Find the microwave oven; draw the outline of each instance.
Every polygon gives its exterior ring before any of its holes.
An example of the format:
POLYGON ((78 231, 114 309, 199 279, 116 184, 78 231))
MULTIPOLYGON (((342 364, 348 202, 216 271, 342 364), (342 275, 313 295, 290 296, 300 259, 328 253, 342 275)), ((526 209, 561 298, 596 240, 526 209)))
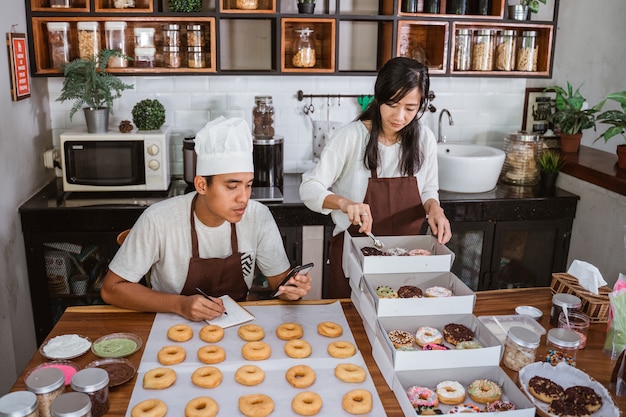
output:
POLYGON ((170 131, 167 125, 158 130, 144 131, 135 130, 131 133, 110 132, 99 134, 91 134, 81 131, 67 131, 60 134, 60 160, 62 176, 63 190, 67 192, 130 191, 160 191, 167 190, 170 184, 170 168, 169 151, 170 131))

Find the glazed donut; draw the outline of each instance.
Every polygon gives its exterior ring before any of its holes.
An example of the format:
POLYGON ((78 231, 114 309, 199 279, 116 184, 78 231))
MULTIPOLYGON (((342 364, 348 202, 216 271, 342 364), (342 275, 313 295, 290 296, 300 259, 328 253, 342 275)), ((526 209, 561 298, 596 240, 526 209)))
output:
POLYGON ((412 347, 414 343, 414 338, 412 334, 407 331, 399 330, 392 330, 388 332, 388 336, 393 345, 396 350, 403 347, 412 347))
POLYGON ((271 353, 271 347, 267 343, 260 341, 252 341, 246 343, 242 348, 242 355, 245 359, 250 360, 258 361, 259 360, 264 360, 270 357, 271 353))
POLYGON ((239 397, 238 401, 239 409, 246 417, 265 417, 274 411, 274 403, 270 396, 262 394, 251 394, 239 397))
POLYGON ((461 404, 454 407, 448 412, 449 414, 466 413, 479 413, 481 412, 480 408, 472 404, 461 404))
POLYGON ((443 342, 443 337, 440 331, 432 327, 428 326, 419 327, 416 333, 415 338, 417 344, 422 347, 427 344, 431 343, 440 344, 443 342))
POLYGON ((443 404, 451 405, 455 405, 459 404, 463 402, 466 396, 465 389, 459 382, 455 381, 443 381, 438 384, 435 391, 439 402, 443 404))
POLYGON ((148 371, 144 374, 143 381, 143 389, 164 389, 170 387, 176 380, 176 373, 173 369, 167 368, 155 368, 148 371))
POLYGON ((201 340, 207 343, 214 343, 218 342, 223 339, 224 333, 224 329, 220 326, 208 324, 203 327, 200 331, 199 336, 201 340))
POLYGON ((132 408, 131 413, 131 417, 164 417, 167 412, 167 408, 166 404, 162 401, 158 399, 148 399, 138 403, 132 408))
POLYGON ((576 385, 565 389, 563 399, 566 401, 582 405, 591 413, 593 413, 602 407, 602 398, 590 387, 586 386, 576 385))
POLYGON ((192 328, 188 325, 184 324, 177 324, 179 325, 174 325, 169 328, 167 332, 167 337, 171 340, 177 342, 184 342, 190 340, 193 336, 193 332, 192 328))
POLYGON ((343 332, 341 325, 333 322, 326 321, 318 324, 317 329, 319 334, 323 336, 328 337, 335 338, 341 336, 343 332))
POLYGON ((191 379, 193 384, 199 387, 204 388, 214 388, 220 385, 222 381, 222 375, 221 371, 217 368, 212 366, 204 366, 195 370, 192 374, 191 379))
POLYGON ((246 324, 241 326, 240 326, 238 330, 238 334, 241 339, 245 341, 258 341, 264 339, 264 330, 261 326, 253 324, 246 324))
POLYGON ((564 390, 562 386, 550 379, 539 376, 533 376, 528 383, 529 392, 536 398, 545 403, 550 403, 554 400, 562 398, 564 394, 564 390))
POLYGON ((336 341, 330 343, 327 348, 328 352, 332 357, 337 358, 345 358, 353 356, 356 352, 356 348, 351 342, 345 341, 336 341))
POLYGON ((312 348, 310 344, 306 341, 299 339, 294 339, 286 342, 284 346, 284 350, 287 355, 292 358, 305 358, 310 356, 312 352, 312 348))
POLYGON ((353 383, 359 383, 365 381, 366 377, 366 373, 364 369, 360 366, 353 364, 344 363, 342 364, 338 364, 335 368, 335 376, 340 380, 344 382, 353 383))
POLYGON ((358 389, 347 392, 343 397, 342 404, 342 408, 346 411, 351 414, 359 415, 369 413, 372 408, 372 396, 369 390, 362 389, 358 389))
POLYGON ((406 285, 400 287, 397 292, 399 298, 422 298, 423 294, 423 291, 419 288, 415 286, 410 285, 406 285))
POLYGON ((184 361, 186 357, 186 352, 184 348, 180 346, 165 346, 158 351, 157 357, 158 361, 163 365, 174 365, 180 363, 184 361))
POLYGON ((486 404, 484 411, 487 412, 499 412, 515 410, 516 406, 512 403, 509 401, 507 401, 498 400, 493 402, 486 404))
POLYGON ((315 371, 310 367, 306 365, 296 365, 288 369, 285 375, 286 379, 289 383, 291 385, 296 388, 306 388, 310 386, 315 382, 316 376, 315 371))
POLYGON ((407 395, 410 402, 415 409, 427 407, 438 407, 438 398, 435 392, 427 387, 419 386, 411 386, 407 391, 407 395))
POLYGON ((479 403, 484 404, 496 401, 501 399, 502 395, 502 388, 492 381, 484 379, 480 379, 472 382, 468 387, 467 391, 469 395, 472 400, 479 403))
POLYGON ((424 295, 427 297, 449 297, 452 295, 452 291, 449 289, 444 287, 438 286, 434 286, 429 288, 428 288, 424 291, 424 295))
POLYGON ((303 330, 300 324, 288 322, 289 323, 284 323, 279 326, 276 330, 276 335, 279 339, 284 340, 300 339, 303 335, 303 330))
POLYGON ((215 345, 207 345, 198 349, 197 354, 198 359, 203 363, 208 364, 214 364, 219 363, 225 360, 226 356, 224 349, 219 346, 215 345))
POLYGON ((306 416, 312 416, 318 413, 322 406, 322 398, 316 393, 308 391, 299 393, 293 398, 292 403, 292 408, 295 413, 299 415, 306 416))
POLYGON ((445 325, 443 334, 445 341, 456 346, 459 343, 473 340, 474 334, 472 330, 465 326, 461 324, 455 323, 450 323, 445 325))
POLYGON ((408 255, 411 256, 430 256, 431 254, 431 252, 429 250, 425 249, 421 249, 417 248, 419 249, 413 249, 409 251, 408 255))
POLYGON ((253 365, 242 365, 235 373, 235 380, 239 383, 246 386, 252 386, 257 385, 264 381, 265 374, 263 370, 257 366, 253 365))
POLYGON ((185 417, 215 417, 219 411, 219 407, 216 401, 209 397, 198 397, 189 401, 185 407, 185 417))

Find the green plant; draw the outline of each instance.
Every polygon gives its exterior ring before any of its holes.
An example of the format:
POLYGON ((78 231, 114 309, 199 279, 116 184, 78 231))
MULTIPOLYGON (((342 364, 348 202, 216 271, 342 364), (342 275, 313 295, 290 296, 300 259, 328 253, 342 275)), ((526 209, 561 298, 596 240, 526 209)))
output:
POLYGON ((169 0, 169 5, 170 11, 175 12, 183 12, 187 13, 196 12, 200 12, 202 7, 202 0, 169 0))
POLYGON ((545 5, 547 0, 520 0, 520 4, 526 6, 528 6, 530 11, 533 13, 537 13, 539 9, 539 4, 540 2, 544 4, 545 5))
POLYGON ((124 83, 116 76, 106 71, 109 59, 114 56, 124 56, 119 50, 101 49, 97 55, 88 59, 77 59, 70 62, 63 67, 64 79, 61 95, 55 100, 62 102, 69 100, 74 100, 70 113, 70 121, 77 110, 84 107, 95 109, 108 108, 112 113, 112 105, 114 100, 121 97, 121 91, 133 88, 133 85, 124 83))
POLYGON ((553 173, 558 172, 562 168, 565 163, 559 152, 549 150, 542 152, 537 161, 539 165, 541 172, 546 173, 553 173))
POLYGON ((594 140, 594 142, 602 138, 607 142, 616 135, 621 134, 626 143, 626 91, 610 93, 606 98, 607 99, 615 101, 620 105, 622 110, 608 110, 602 113, 597 116, 597 122, 610 125, 599 137, 594 140))
POLYGON ((544 93, 551 91, 556 92, 555 112, 548 117, 548 120, 563 133, 573 135, 581 132, 586 129, 595 128, 595 114, 599 112, 603 105, 604 101, 591 108, 586 108, 587 104, 586 100, 580 92, 580 86, 574 92, 571 84, 567 81, 567 91, 559 86, 551 86, 544 89, 544 93))
POLYGON ((165 107, 157 100, 145 99, 137 103, 136 103, 132 110, 133 123, 140 130, 158 130, 165 122, 165 107))

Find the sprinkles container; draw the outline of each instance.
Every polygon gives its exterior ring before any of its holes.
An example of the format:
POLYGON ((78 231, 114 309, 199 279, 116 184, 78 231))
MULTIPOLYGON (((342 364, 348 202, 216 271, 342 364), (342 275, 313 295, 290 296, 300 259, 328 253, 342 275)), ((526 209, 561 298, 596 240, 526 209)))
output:
POLYGON ((63 393, 65 387, 64 385, 65 377, 63 372, 56 368, 42 368, 31 373, 27 378, 25 382, 28 391, 35 393, 37 397, 38 403, 39 417, 51 417, 51 405, 53 401, 63 393))
POLYGON ((560 362, 564 362, 569 365, 576 367, 576 355, 580 345, 580 335, 572 330, 561 328, 554 328, 549 330, 547 336, 547 352, 545 362, 555 365, 560 362))
POLYGON ((91 413, 93 417, 101 417, 107 413, 109 409, 109 400, 108 396, 109 390, 109 375, 106 370, 99 368, 86 368, 76 373, 73 377, 71 382, 71 386, 74 391, 84 393, 89 396, 91 403, 91 413))
POLYGON ((0 417, 38 417, 38 403, 36 395, 29 391, 16 391, 7 394, 0 398, 0 417))

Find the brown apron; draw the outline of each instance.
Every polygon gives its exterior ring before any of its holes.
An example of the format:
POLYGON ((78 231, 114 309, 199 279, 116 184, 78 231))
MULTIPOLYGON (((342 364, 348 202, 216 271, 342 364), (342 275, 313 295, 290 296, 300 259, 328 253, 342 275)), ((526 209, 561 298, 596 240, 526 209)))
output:
MULTIPOLYGON (((426 215, 419 191, 416 177, 412 175, 404 177, 384 178, 378 178, 375 170, 372 169, 363 203, 369 204, 373 219, 372 231, 373 235, 388 236, 402 236, 419 234, 426 215)), ((342 265, 344 232, 341 232, 332 238, 329 245, 329 279, 327 284, 326 293, 326 298, 345 298, 350 297, 350 290, 349 281, 345 277, 342 265)), ((348 230, 352 236, 363 236, 358 231, 359 226, 351 225, 348 230)))
POLYGON ((185 284, 181 292, 182 295, 192 295, 198 293, 196 288, 199 288, 207 294, 217 297, 227 294, 237 301, 245 301, 248 292, 248 288, 243 276, 241 261, 241 254, 238 250, 238 244, 235 224, 231 222, 231 242, 232 254, 225 258, 200 258, 199 254, 197 233, 195 227, 195 219, 194 212, 197 196, 196 194, 192 203, 190 221, 191 226, 192 248, 192 256, 189 261, 189 265, 188 272, 185 284))

